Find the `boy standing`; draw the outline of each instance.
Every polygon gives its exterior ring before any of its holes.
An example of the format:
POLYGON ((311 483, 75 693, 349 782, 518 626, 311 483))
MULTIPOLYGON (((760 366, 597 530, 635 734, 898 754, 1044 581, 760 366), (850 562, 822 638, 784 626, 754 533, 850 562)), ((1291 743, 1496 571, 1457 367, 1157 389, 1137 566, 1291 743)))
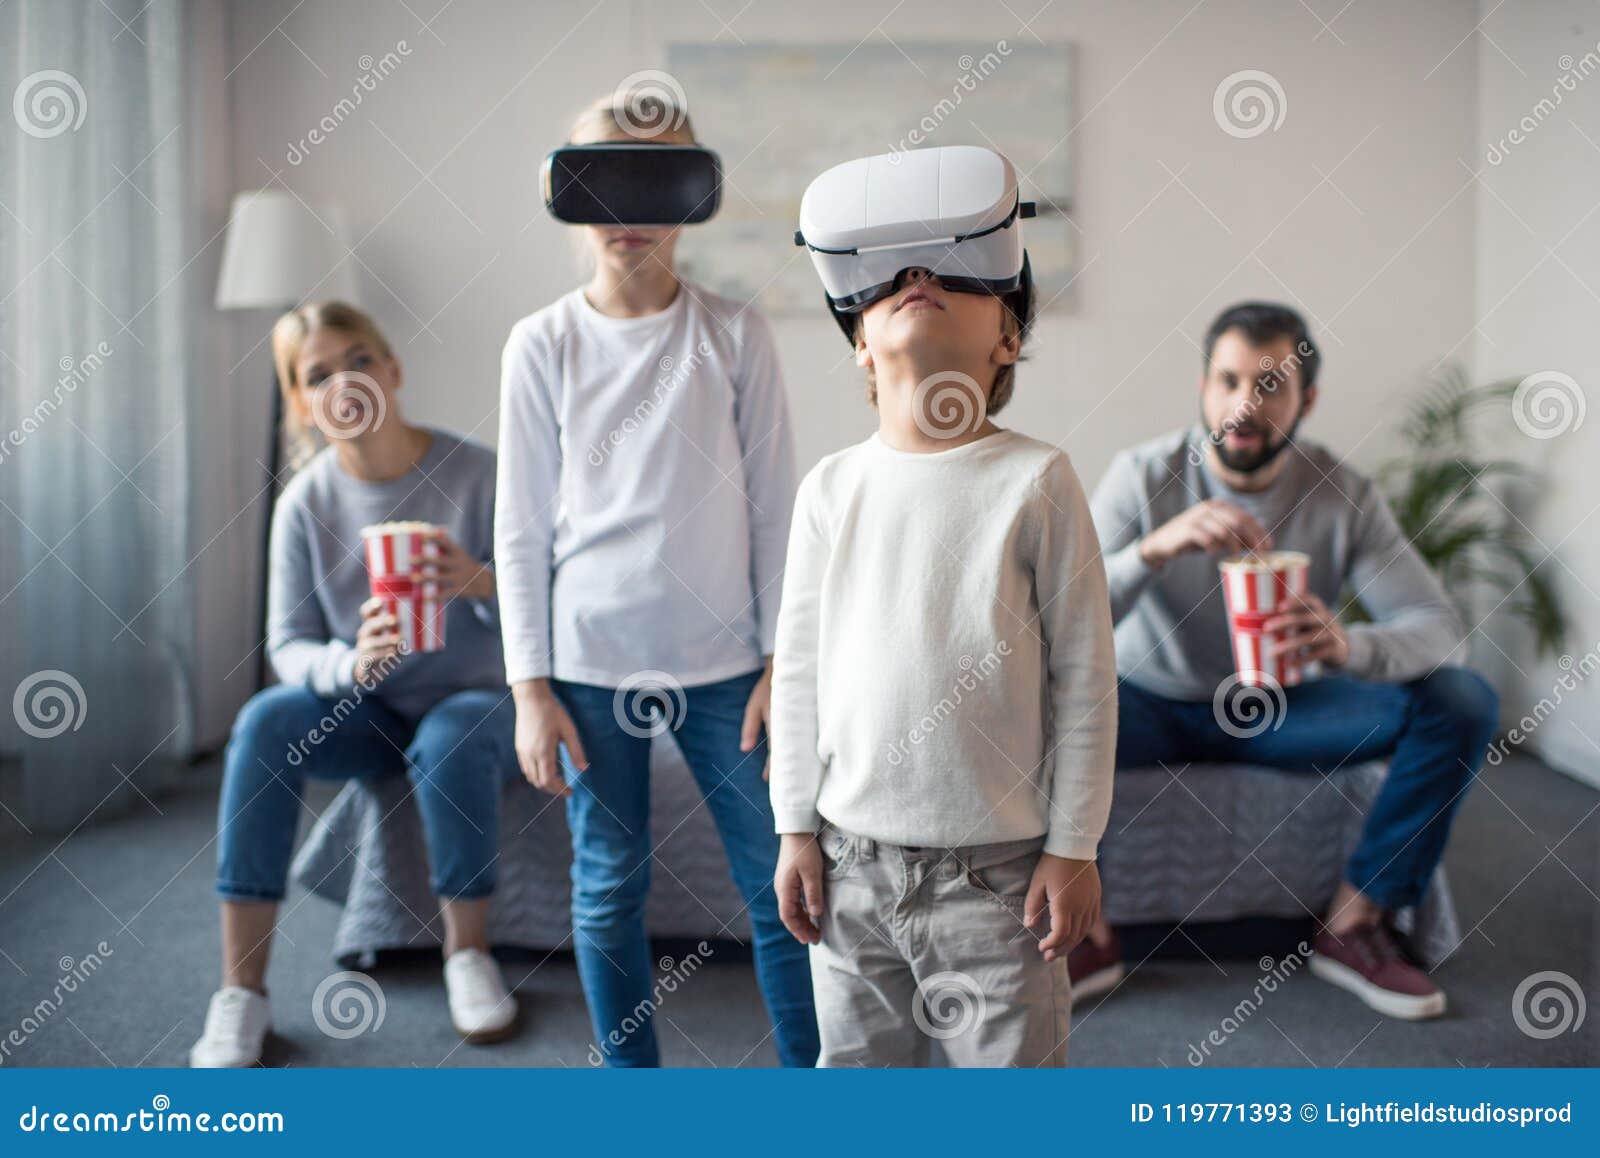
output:
MULTIPOLYGON (((1071 998, 1065 957, 1098 914, 1100 887, 1094 857, 1110 805, 1115 744, 1116 680, 1106 583, 1085 496, 1065 453, 996 425, 988 418, 1007 403, 1029 316, 1031 288, 1018 237, 1014 277, 982 283, 923 246, 909 256, 926 259, 840 307, 830 284, 830 306, 850 336, 881 423, 873 438, 822 460, 800 487, 791 534, 774 667, 772 797, 782 848, 775 884, 785 925, 811 949, 823 1066, 924 1064, 929 1038, 938 1038, 955 1065, 1064 1065, 1071 998)), ((923 222, 924 237, 949 236, 939 223, 923 222)))

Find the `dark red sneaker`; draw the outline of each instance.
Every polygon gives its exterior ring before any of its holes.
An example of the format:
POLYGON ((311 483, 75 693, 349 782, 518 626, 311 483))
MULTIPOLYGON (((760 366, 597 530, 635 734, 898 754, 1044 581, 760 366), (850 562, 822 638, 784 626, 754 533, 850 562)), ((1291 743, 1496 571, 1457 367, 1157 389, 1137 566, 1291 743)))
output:
POLYGON ((1350 992, 1374 1010, 1398 1019, 1417 1020, 1440 1016, 1446 1009, 1446 997, 1413 957, 1402 936, 1386 921, 1336 936, 1325 929, 1316 935, 1310 967, 1312 974, 1350 992))
POLYGON ((1125 977, 1120 943, 1113 929, 1109 942, 1104 946, 1097 945, 1087 937, 1069 952, 1068 966, 1074 1002, 1084 1000, 1107 993, 1125 977))

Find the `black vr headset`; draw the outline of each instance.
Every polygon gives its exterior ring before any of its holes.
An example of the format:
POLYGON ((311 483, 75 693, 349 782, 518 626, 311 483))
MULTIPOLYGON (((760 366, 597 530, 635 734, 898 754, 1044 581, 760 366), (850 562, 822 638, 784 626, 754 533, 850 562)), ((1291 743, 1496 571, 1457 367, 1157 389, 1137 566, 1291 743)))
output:
POLYGON ((546 208, 556 219, 571 225, 674 226, 702 223, 714 216, 720 204, 722 170, 716 152, 696 146, 608 142, 560 147, 548 155, 543 164, 541 179, 546 208))

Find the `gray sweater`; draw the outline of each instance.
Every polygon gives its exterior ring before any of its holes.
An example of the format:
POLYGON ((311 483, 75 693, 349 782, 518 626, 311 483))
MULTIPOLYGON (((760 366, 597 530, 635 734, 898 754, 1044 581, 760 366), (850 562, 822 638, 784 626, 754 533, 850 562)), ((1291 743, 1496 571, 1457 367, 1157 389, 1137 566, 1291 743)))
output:
POLYGON ((1365 679, 1400 683, 1421 677, 1446 660, 1462 640, 1462 625, 1436 576, 1409 543, 1376 485, 1317 444, 1299 441, 1283 452, 1289 461, 1269 489, 1253 494, 1227 488, 1205 465, 1206 432, 1196 426, 1117 453, 1090 502, 1102 548, 1113 612, 1118 674, 1146 690, 1175 699, 1208 700, 1232 671, 1232 659, 1217 558, 1198 553, 1182 555, 1155 571, 1139 557, 1138 542, 1146 534, 1197 502, 1219 498, 1250 512, 1272 533, 1276 548, 1306 552, 1311 559, 1309 590, 1335 609, 1347 585, 1375 622, 1349 625, 1350 655, 1343 674, 1365 679))
MULTIPOLYGON (((326 447, 286 486, 275 510, 270 553, 268 647, 272 666, 283 684, 304 686, 324 697, 337 698, 354 690, 355 639, 360 623, 359 607, 371 596, 361 528, 386 521, 415 520, 441 525, 468 553, 485 562, 492 559, 496 463, 492 449, 433 429, 433 443, 414 469, 398 479, 372 483, 352 477, 339 466, 334 450, 326 447)), ((401 714, 415 719, 453 692, 474 688, 504 689, 505 678, 496 604, 458 598, 447 607, 444 650, 405 656, 377 687, 377 698, 401 714)))

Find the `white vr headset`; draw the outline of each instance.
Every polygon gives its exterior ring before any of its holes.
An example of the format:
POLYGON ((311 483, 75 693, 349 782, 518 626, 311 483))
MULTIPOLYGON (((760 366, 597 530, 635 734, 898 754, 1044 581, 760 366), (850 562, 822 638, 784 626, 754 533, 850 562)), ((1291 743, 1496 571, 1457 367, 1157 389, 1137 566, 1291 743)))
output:
POLYGON ((835 317, 849 338, 853 333, 853 315, 896 291, 908 269, 923 268, 937 275, 946 290, 1004 297, 1025 327, 1031 306, 1031 273, 1021 234, 1020 219, 1035 216, 1035 203, 1020 201, 1015 167, 994 150, 972 146, 948 146, 861 158, 833 167, 812 181, 802 198, 796 244, 808 248, 835 317))

